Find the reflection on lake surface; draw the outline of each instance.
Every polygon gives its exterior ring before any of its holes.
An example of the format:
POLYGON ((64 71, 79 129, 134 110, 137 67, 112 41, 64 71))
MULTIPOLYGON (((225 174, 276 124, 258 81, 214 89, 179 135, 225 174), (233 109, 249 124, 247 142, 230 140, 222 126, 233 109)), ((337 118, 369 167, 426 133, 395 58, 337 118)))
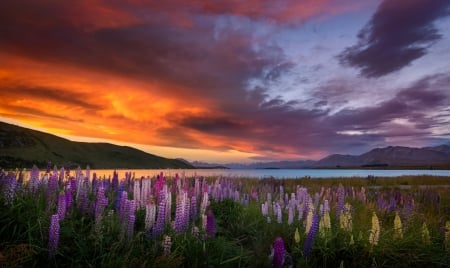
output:
MULTIPOLYGON (((260 178, 298 178, 309 177, 313 178, 360 177, 374 176, 381 177, 391 177, 407 175, 422 175, 445 176, 450 176, 450 170, 370 170, 348 169, 184 169, 130 169, 128 170, 125 169, 121 170, 117 170, 120 179, 124 177, 126 172, 133 172, 135 178, 146 177, 148 176, 153 177, 162 172, 169 177, 175 176, 175 174, 188 177, 199 176, 203 176, 208 177, 212 176, 260 178)), ((114 170, 91 170, 91 176, 95 172, 98 177, 107 177, 112 176, 114 170)))

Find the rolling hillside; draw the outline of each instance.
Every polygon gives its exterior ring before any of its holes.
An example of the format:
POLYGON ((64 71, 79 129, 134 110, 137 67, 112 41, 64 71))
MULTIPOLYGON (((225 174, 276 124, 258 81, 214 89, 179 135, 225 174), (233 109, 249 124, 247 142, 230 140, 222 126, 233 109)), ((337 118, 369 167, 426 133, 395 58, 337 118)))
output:
POLYGON ((69 164, 72 166, 79 166, 84 167, 88 164, 91 168, 102 169, 125 168, 181 168, 185 169, 194 167, 188 163, 174 159, 169 159, 150 154, 130 147, 116 145, 105 143, 93 143, 75 142, 49 134, 0 122, 0 168, 12 168, 21 167, 30 168, 34 164, 41 168, 45 167, 48 160, 59 166, 69 164))

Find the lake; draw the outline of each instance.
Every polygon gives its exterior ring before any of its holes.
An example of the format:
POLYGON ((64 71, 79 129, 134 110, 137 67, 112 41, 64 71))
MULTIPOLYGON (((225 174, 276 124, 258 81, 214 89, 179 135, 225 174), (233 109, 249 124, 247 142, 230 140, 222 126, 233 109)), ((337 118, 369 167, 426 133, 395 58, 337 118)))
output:
MULTIPOLYGON (((125 172, 133 172, 136 178, 151 176, 152 177, 163 172, 165 175, 170 177, 176 174, 182 175, 183 174, 188 177, 197 176, 213 176, 236 177, 261 178, 268 178, 272 177, 281 179, 286 178, 298 178, 309 177, 313 178, 352 177, 365 177, 369 176, 386 177, 392 177, 406 175, 422 175, 445 176, 450 176, 450 170, 370 170, 348 169, 185 169, 132 169, 128 170, 124 169, 122 170, 118 170, 119 178, 123 178, 125 176, 125 172)), ((112 176, 114 170, 91 170, 91 177, 94 171, 98 177, 107 177, 112 176)))

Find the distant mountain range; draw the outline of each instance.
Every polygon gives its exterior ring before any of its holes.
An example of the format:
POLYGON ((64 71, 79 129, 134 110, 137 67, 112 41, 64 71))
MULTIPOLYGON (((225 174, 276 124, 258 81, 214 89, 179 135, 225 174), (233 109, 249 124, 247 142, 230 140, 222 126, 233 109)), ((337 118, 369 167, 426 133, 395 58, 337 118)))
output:
POLYGON ((446 145, 440 145, 440 146, 419 148, 415 148, 396 146, 391 146, 383 148, 377 148, 360 155, 351 155, 333 154, 317 161, 310 160, 290 161, 264 162, 245 164, 238 164, 234 163, 226 164, 212 164, 201 162, 191 162, 196 167, 206 167, 241 168, 247 168, 252 169, 257 168, 261 169, 282 168, 338 168, 437 168, 450 169, 450 146, 446 145))
POLYGON ((179 168, 183 169, 196 168, 224 168, 275 169, 314 168, 427 168, 450 169, 450 146, 442 145, 433 147, 415 148, 395 146, 374 149, 361 155, 349 155, 333 154, 317 161, 309 160, 262 162, 247 164, 236 163, 224 164, 218 164, 195 161, 191 163, 183 159, 168 159, 151 154, 126 146, 119 146, 107 143, 95 143, 75 142, 46 133, 0 122, 0 168, 30 168, 34 163, 41 168, 46 166, 47 160, 59 166, 67 165, 84 167, 88 164, 91 168, 100 169, 127 168, 179 168))
POLYGON ((35 163, 39 168, 44 168, 48 160, 59 166, 63 166, 68 164, 73 167, 80 166, 84 168, 87 164, 92 168, 98 169, 133 168, 177 168, 188 169, 194 167, 188 163, 175 159, 169 159, 150 154, 127 146, 121 146, 105 143, 95 143, 75 142, 49 134, 0 122, 0 168, 31 168, 35 163))

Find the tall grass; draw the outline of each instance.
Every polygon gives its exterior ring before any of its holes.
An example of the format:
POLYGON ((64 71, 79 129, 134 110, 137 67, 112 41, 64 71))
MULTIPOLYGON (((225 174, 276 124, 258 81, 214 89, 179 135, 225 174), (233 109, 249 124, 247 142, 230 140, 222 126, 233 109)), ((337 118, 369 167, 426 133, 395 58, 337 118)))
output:
POLYGON ((29 178, 23 178, 20 172, 0 172, 0 267, 236 267, 271 267, 274 259, 273 248, 275 238, 281 238, 284 244, 283 267, 450 267, 450 231, 444 226, 450 219, 450 177, 353 178, 337 179, 294 179, 194 178, 166 177, 162 174, 153 178, 132 178, 130 173, 120 179, 116 173, 109 179, 98 179, 87 170, 66 171, 54 169, 47 172, 33 171, 29 178), (58 195, 66 193, 66 207, 63 219, 59 220, 60 231, 57 249, 54 255, 49 249, 50 218, 58 212, 58 195), (370 241, 373 214, 378 217, 380 228, 377 244, 370 241), (208 212, 214 217, 215 231, 212 235, 207 229, 208 212), (149 223, 147 204, 156 209, 153 221, 149 223), (330 228, 323 229, 325 214, 330 216, 330 228), (393 223, 401 219, 401 235, 393 223), (316 228, 311 226, 314 216, 319 222, 316 228), (156 227, 160 216, 161 234, 156 227), (428 233, 428 239, 424 234, 424 225, 428 233), (101 200, 108 200, 103 208, 101 200), (296 229, 299 236, 295 238, 296 229))

